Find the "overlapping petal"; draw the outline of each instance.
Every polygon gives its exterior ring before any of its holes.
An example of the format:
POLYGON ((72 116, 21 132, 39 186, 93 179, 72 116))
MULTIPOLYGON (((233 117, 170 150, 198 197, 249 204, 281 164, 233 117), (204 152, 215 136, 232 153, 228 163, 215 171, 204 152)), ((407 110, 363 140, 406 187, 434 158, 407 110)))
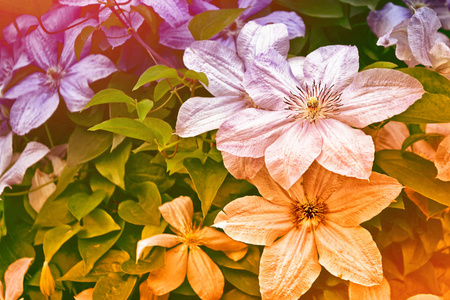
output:
POLYGON ((168 23, 172 27, 176 27, 189 20, 191 17, 189 13, 189 8, 187 2, 184 0, 167 0, 163 1, 157 0, 141 0, 141 2, 147 5, 152 7, 157 14, 168 23))
POLYGON ((1 136, 0 139, 0 177, 8 167, 10 165, 12 157, 13 149, 13 134, 14 133, 10 132, 5 136, 1 136))
POLYGON ((142 240, 140 240, 137 244, 137 252, 136 256, 138 260, 139 259, 142 253, 145 248, 155 246, 159 246, 169 248, 173 247, 178 244, 180 243, 180 242, 179 238, 175 235, 171 234, 158 234, 142 240))
POLYGON ((246 8, 246 10, 242 13, 241 17, 245 19, 257 13, 269 5, 273 1, 271 0, 238 0, 238 7, 241 8, 246 8))
POLYGON ((270 201, 277 205, 282 205, 288 207, 292 205, 294 201, 290 197, 289 193, 278 184, 270 175, 267 168, 263 167, 256 175, 256 176, 251 179, 251 183, 257 187, 259 192, 265 199, 270 201))
POLYGON ((260 25, 273 24, 280 23, 286 25, 288 32, 288 39, 293 39, 297 37, 303 37, 305 34, 305 25, 301 17, 300 17, 294 12, 279 11, 275 11, 263 17, 252 20, 260 25))
POLYGON ((241 157, 230 154, 226 152, 222 152, 223 162, 226 168, 231 175, 238 179, 249 179, 253 178, 264 165, 264 157, 256 158, 245 157, 241 157))
POLYGON ((165 22, 161 23, 159 28, 160 42, 161 44, 174 49, 178 49, 183 50, 190 46, 195 40, 190 32, 188 27, 189 21, 187 21, 176 27, 171 27, 169 23, 165 22))
POLYGON ((193 207, 192 200, 188 197, 182 196, 175 199, 160 206, 159 209, 164 219, 172 226, 179 231, 192 227, 193 207))
POLYGON ((368 25, 375 34, 379 38, 389 33, 395 26, 399 24, 404 20, 411 18, 411 13, 409 9, 405 7, 396 5, 390 2, 388 2, 381 10, 375 11, 370 12, 367 18, 368 25))
POLYGON ((248 247, 247 245, 241 242, 235 241, 225 234, 219 231, 209 227, 204 227, 200 230, 199 234, 202 238, 202 243, 207 247, 217 251, 223 251, 227 256, 236 261, 240 260, 246 255, 248 247))
POLYGON ((320 198, 324 200, 328 199, 334 192, 342 186, 342 184, 346 177, 341 176, 335 173, 331 172, 320 165, 315 161, 304 175, 304 179, 302 183, 303 188, 305 194, 309 199, 320 198))

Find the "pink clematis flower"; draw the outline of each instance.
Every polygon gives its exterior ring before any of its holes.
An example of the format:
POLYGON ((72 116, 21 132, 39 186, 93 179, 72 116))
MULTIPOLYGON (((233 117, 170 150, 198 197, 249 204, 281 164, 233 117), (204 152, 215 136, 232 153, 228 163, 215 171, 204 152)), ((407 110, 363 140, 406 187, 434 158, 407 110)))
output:
POLYGON ((374 146, 371 137, 352 127, 362 128, 372 123, 384 120, 402 112, 420 98, 425 91, 419 81, 398 71, 385 69, 372 69, 358 73, 359 61, 357 47, 335 45, 322 47, 312 52, 304 59, 290 61, 292 66, 278 53, 272 50, 257 56, 254 62, 245 73, 244 88, 259 108, 248 108, 238 113, 220 126, 216 140, 218 149, 240 157, 265 158, 265 163, 271 176, 286 189, 290 188, 301 176, 315 160, 328 170, 343 175, 364 179, 370 176, 374 155, 374 146))
POLYGON ((248 196, 231 201, 216 218, 214 226, 222 229, 233 239, 253 244, 265 246, 260 262, 259 279, 262 299, 297 299, 308 290, 320 273, 322 264, 331 274, 364 286, 381 285, 383 277, 380 253, 369 232, 362 228, 359 224, 377 215, 393 201, 401 191, 402 187, 396 180, 387 176, 372 172, 369 181, 346 177, 335 174, 314 163, 301 180, 297 181, 288 191, 281 188, 269 175, 264 168, 251 180, 263 197, 248 196))
POLYGON ((176 235, 168 234, 159 234, 138 242, 137 249, 137 258, 139 258, 146 247, 159 246, 170 248, 165 255, 165 266, 161 269, 150 272, 147 281, 148 287, 158 296, 167 294, 182 284, 186 276, 192 288, 202 300, 219 299, 223 292, 224 278, 219 268, 199 246, 205 246, 217 251, 222 251, 230 258, 237 261, 244 257, 247 251, 247 245, 233 240, 223 233, 209 227, 199 227, 192 223, 193 211, 193 203, 189 197, 180 197, 162 205, 159 209, 163 217, 173 228, 176 235))

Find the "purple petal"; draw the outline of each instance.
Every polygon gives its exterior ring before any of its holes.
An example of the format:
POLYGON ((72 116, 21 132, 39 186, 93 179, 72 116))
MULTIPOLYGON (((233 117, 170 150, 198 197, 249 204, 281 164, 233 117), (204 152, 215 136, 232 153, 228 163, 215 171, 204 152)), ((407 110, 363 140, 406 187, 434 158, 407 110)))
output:
MULTIPOLYGON (((127 40, 131 38, 131 35, 126 28, 121 27, 117 26, 112 26, 107 29, 106 27, 102 27, 103 30, 108 39, 109 44, 114 48, 123 45, 127 40)), ((131 20, 132 28, 137 31, 142 24, 145 19, 137 12, 130 12, 129 15, 129 20, 131 20)))
POLYGON ((338 174, 361 179, 368 179, 370 175, 374 158, 374 144, 371 137, 365 134, 360 130, 354 129, 347 125, 339 121, 332 119, 323 119, 316 123, 319 131, 323 139, 322 153, 316 158, 317 162, 330 171, 338 174))
POLYGON ((75 6, 81 7, 95 4, 99 4, 98 0, 58 0, 59 2, 60 3, 64 5, 75 6))
POLYGON ((147 5, 152 7, 157 14, 163 19, 172 27, 178 27, 183 23, 191 19, 189 12, 189 8, 186 0, 163 0, 165 1, 157 0, 142 0, 141 2, 147 5))
POLYGON ((176 27, 172 27, 166 22, 162 22, 159 28, 160 43, 168 47, 175 49, 184 50, 192 44, 195 40, 192 35, 188 27, 189 21, 186 22, 176 27))
POLYGON ((222 123, 244 109, 248 104, 241 96, 223 96, 219 97, 208 98, 198 97, 193 97, 184 102, 179 111, 176 128, 176 134, 182 137, 192 137, 211 130, 219 128, 222 123))
POLYGON ((335 118, 351 126, 362 128, 372 123, 385 120, 404 111, 416 101, 421 98, 424 91, 420 82, 412 77, 399 71, 386 69, 369 69, 361 72, 355 76, 354 82, 343 91, 341 97, 341 101, 342 107, 339 108, 339 114, 335 118))
POLYGON ((306 81, 311 84, 314 82, 316 83, 320 83, 329 87, 333 86, 333 91, 337 93, 341 91, 352 82, 353 78, 357 73, 359 68, 359 57, 357 48, 353 46, 332 45, 319 48, 307 55, 304 64, 303 70, 306 81))
POLYGON ((222 30, 222 32, 211 38, 211 40, 213 40, 230 49, 234 52, 238 51, 237 50, 236 42, 235 37, 234 35, 222 34, 223 32, 222 30))
POLYGON ((394 28, 390 35, 386 35, 378 40, 377 45, 381 45, 385 46, 396 45, 395 53, 397 58, 404 61, 408 66, 412 67, 419 64, 416 60, 413 54, 409 45, 408 32, 409 19, 404 21, 396 26, 394 28))
POLYGON ((389 33, 395 26, 399 24, 404 20, 411 18, 411 13, 409 9, 405 7, 399 6, 389 2, 381 10, 375 11, 371 11, 368 16, 367 19, 368 24, 372 31, 379 38, 389 33))
POLYGON ((216 139, 217 143, 217 149, 241 157, 251 157, 256 158, 264 156, 266 149, 279 137, 293 119, 287 118, 289 113, 285 111, 266 111, 252 108, 248 108, 237 114, 232 118, 222 124, 219 129, 216 139))
POLYGON ((40 143, 36 142, 29 142, 21 154, 19 158, 15 163, 0 179, 0 193, 2 193, 5 187, 10 187, 15 184, 20 184, 27 169, 43 158, 49 151, 48 147, 40 143))
POLYGON ((272 0, 238 0, 238 7, 241 8, 247 8, 240 17, 244 19, 246 19, 251 16, 259 12, 271 4, 272 0))
POLYGON ((237 96, 243 93, 243 89, 242 84, 244 72, 244 64, 234 51, 214 41, 208 41, 206 40, 193 42, 190 47, 186 49, 183 59, 184 63, 188 68, 198 72, 202 72, 206 74, 208 78, 209 84, 207 88, 209 92, 215 96, 229 96, 233 95, 237 96))
POLYGON ((26 135, 29 131, 38 127, 47 121, 56 109, 59 102, 59 96, 56 90, 50 90, 43 88, 35 88, 35 91, 21 96, 16 100, 11 109, 10 116, 10 124, 14 133, 18 135, 26 135))
POLYGON ((305 34, 305 25, 301 17, 294 12, 279 11, 275 11, 266 16, 261 18, 255 19, 253 21, 261 25, 280 23, 285 24, 287 28, 289 36, 289 40, 298 37, 303 37, 305 34))
POLYGON ((57 35, 49 35, 41 30, 36 30, 24 38, 24 45, 27 52, 28 56, 34 60, 38 66, 45 70, 51 67, 56 65, 58 60, 58 52, 57 35))
POLYGON ((60 88, 60 92, 66 103, 68 110, 72 112, 80 111, 89 101, 95 93, 90 89, 89 84, 97 80, 104 78, 108 76, 117 70, 116 66, 112 63, 110 59, 105 56, 98 54, 94 55, 90 55, 81 60, 77 63, 73 65, 67 70, 67 74, 61 79, 60 88))
POLYGON ((214 5, 209 3, 209 1, 199 0, 192 0, 192 4, 189 5, 189 10, 190 8, 191 13, 195 15, 209 10, 216 10, 220 9, 218 7, 214 5))
POLYGON ((255 56, 264 52, 271 48, 275 49, 279 53, 286 58, 290 46, 286 26, 279 24, 274 24, 262 26, 250 20, 242 29, 237 39, 237 50, 238 54, 244 62, 244 64, 249 65, 254 60, 255 56))
MULTIPOLYGON (((68 26, 70 24, 76 19, 80 17, 80 8, 76 7, 65 6, 61 6, 51 10, 42 16, 41 19, 44 26, 47 31, 52 32, 52 35, 56 36, 57 40, 62 43, 63 36, 63 32, 68 26), (58 31, 62 31, 59 33, 54 33, 58 31)), ((36 31, 40 31, 44 32, 40 26, 36 31)))
POLYGON ((3 37, 8 44, 12 44, 20 40, 21 40, 22 36, 25 36, 30 28, 30 27, 39 25, 37 18, 34 16, 26 15, 22 15, 16 18, 17 29, 18 28, 19 28, 20 34, 19 33, 16 28, 16 27, 13 22, 7 26, 3 29, 3 37))
POLYGON ((315 125, 307 121, 297 121, 288 129, 272 144, 265 150, 265 160, 267 168, 272 178, 285 189, 288 190, 303 174, 320 154, 322 146, 322 138, 315 125))
POLYGON ((40 72, 36 72, 28 76, 23 79, 17 84, 12 87, 5 93, 4 97, 8 99, 14 99, 26 94, 30 93, 34 93, 38 90, 40 90, 42 86, 44 86, 48 78, 46 74, 40 72))
POLYGON ((244 85, 246 90, 258 107, 270 110, 283 110, 285 106, 284 101, 291 95, 290 92, 295 92, 300 85, 295 78, 286 59, 273 49, 271 49, 263 54, 257 56, 253 64, 248 69, 244 77, 244 85))
POLYGON ((13 149, 12 132, 9 132, 8 135, 0 137, 0 175, 3 174, 11 162, 13 149))
POLYGON ((292 57, 288 59, 288 62, 290 66, 292 72, 296 79, 300 82, 304 81, 303 67, 306 57, 292 57))
POLYGON ((448 30, 450 30, 450 12, 449 8, 444 1, 434 1, 436 2, 432 7, 435 12, 436 12, 439 19, 442 25, 443 29, 448 30))

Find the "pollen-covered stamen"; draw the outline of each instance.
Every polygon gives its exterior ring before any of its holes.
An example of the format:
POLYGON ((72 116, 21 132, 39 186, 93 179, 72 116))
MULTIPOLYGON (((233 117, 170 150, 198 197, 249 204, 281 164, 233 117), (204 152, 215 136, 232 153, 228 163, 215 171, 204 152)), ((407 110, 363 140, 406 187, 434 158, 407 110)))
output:
POLYGON ((325 216, 328 211, 328 208, 324 201, 319 198, 310 199, 306 195, 304 201, 293 204, 291 211, 294 216, 294 225, 298 228, 305 225, 311 227, 315 227, 324 222, 325 216))
POLYGON ((200 233, 201 229, 201 227, 196 225, 194 225, 190 228, 186 228, 183 230, 179 232, 177 232, 178 237, 181 243, 189 247, 189 248, 196 247, 203 243, 203 239, 204 239, 203 235, 200 233))
POLYGON ((310 86, 306 83, 304 87, 297 87, 298 91, 294 94, 291 90, 291 95, 289 98, 285 98, 286 109, 294 112, 288 116, 297 119, 307 119, 312 123, 321 118, 329 118, 330 116, 338 114, 338 109, 341 105, 340 100, 341 93, 334 93, 332 90, 333 86, 328 88, 326 85, 318 84, 314 83, 310 86))
POLYGON ((238 17, 237 19, 219 33, 220 36, 224 38, 230 37, 231 36, 233 37, 237 37, 245 24, 245 21, 242 19, 238 17))
POLYGON ((58 65, 54 67, 50 67, 47 71, 47 79, 45 83, 45 84, 51 88, 58 88, 61 80, 64 76, 66 73, 66 71, 59 65, 58 65))

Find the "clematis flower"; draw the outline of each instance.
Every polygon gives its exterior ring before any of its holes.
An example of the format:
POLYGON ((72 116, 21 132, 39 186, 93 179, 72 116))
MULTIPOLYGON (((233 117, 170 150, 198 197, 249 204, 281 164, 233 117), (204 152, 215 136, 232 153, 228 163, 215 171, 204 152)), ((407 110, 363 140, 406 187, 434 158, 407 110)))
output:
POLYGON ((291 60, 291 65, 277 52, 270 50, 258 56, 244 75, 244 88, 259 108, 248 108, 236 114, 221 125, 216 138, 218 149, 240 157, 263 158, 271 176, 286 189, 290 188, 301 176, 315 160, 328 170, 343 175, 364 179, 370 176, 374 155, 374 147, 372 139, 361 131, 352 127, 362 128, 372 123, 384 120, 402 112, 422 96, 424 90, 419 81, 396 70, 374 69, 358 72, 359 57, 356 47, 335 45, 322 47, 312 52, 303 60, 291 60))
POLYGON ((172 227, 176 235, 168 234, 159 234, 138 242, 137 249, 137 258, 139 258, 146 247, 159 246, 170 248, 165 255, 165 266, 161 269, 150 272, 147 281, 148 286, 156 296, 160 296, 170 292, 182 284, 186 275, 192 288, 201 299, 219 299, 223 292, 224 278, 219 268, 199 246, 203 245, 217 251, 223 251, 230 258, 237 261, 244 257, 247 251, 247 245, 233 240, 223 233, 209 227, 201 227, 194 225, 192 221, 193 213, 193 207, 192 200, 188 197, 180 197, 162 205, 159 209, 163 217, 172 227))
MULTIPOLYGON (((66 103, 68 110, 72 112, 80 111, 95 94, 89 87, 89 83, 108 76, 117 70, 115 66, 106 56, 94 54, 86 56, 89 50, 88 42, 81 54, 81 60, 77 61, 74 50, 75 39, 84 27, 78 26, 64 32, 64 47, 58 60, 58 49, 57 36, 49 35, 42 30, 36 30, 25 38, 25 44, 30 56, 45 73, 37 72, 28 76, 5 93, 5 97, 11 99, 18 98, 11 107, 10 118, 10 123, 13 131, 19 135, 23 135, 43 124, 51 116, 58 106, 60 93, 66 103)), ((94 20, 88 20, 83 26, 96 23, 94 20)), ((54 21, 66 17, 60 13, 54 21)))
POLYGON ((297 299, 309 289, 319 274, 322 266, 335 276, 366 286, 380 285, 383 279, 380 253, 369 232, 363 228, 359 224, 377 215, 393 201, 401 191, 402 187, 396 180, 387 176, 372 172, 368 181, 341 176, 326 170, 315 162, 301 180, 297 181, 287 192, 270 177, 267 170, 263 169, 251 180, 262 196, 248 196, 231 201, 216 217, 214 227, 222 228, 226 234, 238 241, 265 246, 260 263, 259 280, 262 299, 297 299))
POLYGON ((43 144, 36 142, 29 142, 15 163, 8 169, 8 167, 13 163, 13 154, 12 131, 8 135, 0 137, 0 195, 6 187, 11 187, 11 185, 20 184, 27 169, 43 158, 50 150, 43 144))

